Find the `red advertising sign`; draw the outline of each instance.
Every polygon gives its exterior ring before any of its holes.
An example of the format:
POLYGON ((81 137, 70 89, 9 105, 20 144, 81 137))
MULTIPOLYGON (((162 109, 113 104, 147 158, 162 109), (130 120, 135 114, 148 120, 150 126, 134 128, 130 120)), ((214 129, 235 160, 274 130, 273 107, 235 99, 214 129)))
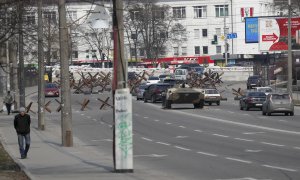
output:
MULTIPOLYGON (((269 18, 260 18, 259 20, 260 32, 260 50, 263 51, 284 51, 288 50, 288 19, 286 18, 271 18, 267 17, 269 18)), ((300 33, 300 18, 292 18, 291 21, 291 25, 292 45, 292 49, 300 49, 300 41, 299 37, 300 33)))

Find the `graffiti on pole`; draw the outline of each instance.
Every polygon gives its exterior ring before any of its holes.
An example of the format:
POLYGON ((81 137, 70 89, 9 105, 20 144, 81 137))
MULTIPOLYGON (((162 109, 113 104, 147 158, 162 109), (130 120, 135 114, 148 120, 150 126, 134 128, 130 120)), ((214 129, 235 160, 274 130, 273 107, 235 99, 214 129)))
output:
POLYGON ((132 98, 129 89, 117 89, 115 95, 115 140, 116 162, 116 170, 132 170, 133 168, 133 154, 132 131, 132 98))

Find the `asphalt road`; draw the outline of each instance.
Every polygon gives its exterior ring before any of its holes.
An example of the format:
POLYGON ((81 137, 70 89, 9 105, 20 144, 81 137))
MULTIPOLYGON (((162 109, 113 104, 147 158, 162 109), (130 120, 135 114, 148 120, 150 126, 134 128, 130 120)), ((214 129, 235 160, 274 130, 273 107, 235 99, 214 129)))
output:
MULTIPOLYGON (((176 105, 170 110, 161 109, 161 103, 154 104, 133 100, 133 119, 134 169, 141 174, 149 170, 159 173, 165 177, 173 177, 173 179, 206 180, 240 179, 245 180, 265 179, 280 180, 300 180, 300 115, 299 106, 295 110, 295 116, 276 115, 272 116, 262 116, 260 110, 240 111, 238 105, 238 101, 234 101, 231 92, 231 87, 227 85, 224 93, 228 100, 222 101, 220 106, 206 106, 202 109, 193 109, 193 105, 176 105)), ((103 151, 111 155, 112 147, 112 110, 109 106, 99 111, 101 104, 96 98, 104 99, 110 96, 110 93, 99 95, 72 95, 73 123, 73 131, 75 137, 86 143, 86 146, 94 146, 96 150, 103 151), (80 110, 81 103, 85 97, 91 100, 84 112, 80 110)), ((59 113, 52 113, 49 120, 60 124, 59 113)), ((111 99, 107 102, 111 103, 111 99)))

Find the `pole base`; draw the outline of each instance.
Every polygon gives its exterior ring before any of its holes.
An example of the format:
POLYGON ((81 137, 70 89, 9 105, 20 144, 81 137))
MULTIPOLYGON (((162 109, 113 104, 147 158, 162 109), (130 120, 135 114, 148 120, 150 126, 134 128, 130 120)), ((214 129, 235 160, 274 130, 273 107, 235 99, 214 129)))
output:
POLYGON ((118 173, 132 173, 135 171, 132 169, 117 169, 113 172, 118 173))

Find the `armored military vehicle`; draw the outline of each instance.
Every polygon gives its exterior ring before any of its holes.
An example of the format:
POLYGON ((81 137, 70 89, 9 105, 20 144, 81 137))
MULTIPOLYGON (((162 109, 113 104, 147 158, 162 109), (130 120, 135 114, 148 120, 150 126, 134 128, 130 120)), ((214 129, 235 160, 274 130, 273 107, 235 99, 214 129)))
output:
POLYGON ((162 104, 163 108, 165 108, 170 109, 172 104, 193 104, 194 106, 194 108, 203 108, 204 104, 204 95, 202 92, 203 90, 199 88, 191 88, 184 84, 180 84, 182 85, 176 87, 170 88, 165 91, 162 96, 162 104))

